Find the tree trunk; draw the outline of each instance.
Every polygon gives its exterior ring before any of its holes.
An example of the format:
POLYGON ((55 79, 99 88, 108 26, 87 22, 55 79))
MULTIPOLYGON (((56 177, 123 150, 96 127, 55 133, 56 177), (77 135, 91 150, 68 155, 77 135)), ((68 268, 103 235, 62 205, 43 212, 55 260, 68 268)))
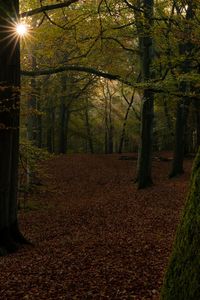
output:
POLYGON ((63 94, 60 99, 61 103, 60 104, 60 128, 59 147, 59 153, 63 153, 64 155, 67 151, 68 145, 68 134, 70 115, 70 106, 72 101, 71 100, 69 97, 67 83, 69 80, 70 79, 65 76, 64 75, 61 79, 62 92, 63 94))
MULTIPOLYGON (((30 96, 28 100, 28 108, 27 127, 27 134, 28 140, 30 140, 36 147, 38 144, 38 117, 36 113, 37 109, 36 87, 36 80, 34 76, 32 79, 31 77, 31 85, 30 83, 31 88, 31 92, 30 96)), ((31 57, 31 65, 33 70, 37 69, 36 68, 36 59, 32 54, 31 57)))
POLYGON ((108 132, 108 153, 111 154, 113 153, 113 134, 114 130, 112 118, 112 98, 110 94, 109 101, 109 109, 108 113, 109 111, 108 119, 109 123, 108 132))
POLYGON ((167 126, 169 130, 169 132, 172 137, 174 137, 174 130, 171 116, 170 115, 170 114, 167 101, 165 97, 163 101, 164 107, 164 112, 166 120, 167 126))
POLYGON ((141 117, 142 115, 141 136, 141 142, 139 151, 139 155, 138 178, 137 177, 138 184, 138 188, 144 188, 151 185, 152 183, 151 171, 152 163, 152 157, 153 135, 153 105, 154 97, 153 93, 148 90, 145 90, 143 95, 142 112, 141 117))
MULTIPOLYGON (((174 156, 172 166, 172 170, 170 174, 170 177, 174 177, 183 173, 184 173, 183 165, 185 148, 186 138, 185 140, 186 135, 186 131, 188 112, 190 100, 190 99, 186 97, 183 97, 177 106, 176 126, 175 137, 175 143, 174 156)), ((182 91, 183 93, 183 88, 182 91)))
POLYGON ((199 261, 200 253, 200 224, 199 220, 200 212, 200 203, 199 199, 200 191, 200 148, 195 160, 190 185, 190 189, 188 195, 187 200, 182 219, 178 228, 172 253, 165 277, 164 284, 162 289, 161 298, 163 300, 193 300, 200 299, 200 260, 199 261))
POLYGON ((54 136, 55 124, 55 109, 56 108, 52 107, 48 109, 48 122, 47 127, 48 125, 47 132, 47 148, 50 153, 53 153, 55 150, 55 140, 54 136))
POLYGON ((37 125, 38 128, 37 145, 40 149, 41 148, 43 147, 42 136, 43 130, 42 125, 43 121, 42 123, 42 118, 41 109, 40 102, 38 101, 37 105, 38 107, 39 112, 40 110, 40 115, 38 116, 37 125))
POLYGON ((67 152, 68 144, 68 129, 69 125, 70 111, 69 113, 68 109, 65 104, 62 104, 60 110, 61 121, 60 122, 60 131, 59 148, 59 153, 61 153, 65 154, 67 152))
POLYGON ((0 254, 4 254, 16 251, 18 247, 16 243, 25 243, 26 241, 19 231, 17 215, 17 197, 18 175, 19 134, 19 102, 20 72, 20 56, 19 41, 16 42, 17 36, 13 40, 12 33, 13 35, 10 22, 12 16, 13 22, 19 12, 19 1, 15 0, 2 1, 0 5, 0 26, 4 28, 9 28, 0 31, 0 103, 0 141, 1 145, 0 150, 0 227, 0 254))
POLYGON ((108 102, 106 96, 105 99, 105 126, 104 141, 104 151, 106 155, 108 152, 108 111, 107 113, 108 107, 108 102))
POLYGON ((59 147, 59 153, 63 153, 64 154, 66 150, 65 147, 65 125, 66 119, 65 121, 66 114, 66 110, 65 103, 63 103, 63 99, 61 99, 62 103, 61 101, 60 108, 60 130, 59 147))
MULTIPOLYGON (((146 88, 144 91, 142 103, 141 126, 141 139, 139 148, 138 161, 138 171, 137 176, 138 188, 144 188, 152 184, 151 169, 152 152, 153 142, 153 128, 154 106, 154 96, 153 92, 146 88)), ((151 29, 152 29, 153 21, 152 22, 154 2, 153 0, 143 0, 144 8, 144 25, 142 29, 140 27, 140 34, 143 29, 143 36, 140 37, 141 64, 142 78, 143 82, 149 81, 153 76, 151 69, 151 65, 153 57, 153 41, 151 29)))
POLYGON ((197 150, 200 145, 200 100, 197 100, 197 98, 194 102, 195 109, 196 119, 196 141, 195 150, 197 150))
MULTIPOLYGON (((171 173, 170 174, 170 178, 175 176, 180 175, 184 172, 183 165, 184 157, 184 153, 186 138, 185 140, 186 135, 187 121, 190 102, 191 102, 189 97, 184 95, 190 92, 191 87, 189 82, 183 81, 180 84, 180 91, 183 95, 182 99, 179 102, 177 106, 176 128, 175 139, 175 144, 174 155, 171 173)), ((180 44, 179 49, 180 55, 188 54, 181 66, 181 73, 185 74, 189 73, 191 68, 190 65, 190 55, 193 49, 193 45, 191 41, 192 37, 191 34, 191 30, 189 21, 193 19, 195 14, 196 4, 195 5, 191 0, 188 4, 186 15, 186 20, 188 20, 185 26, 186 42, 180 44)))
POLYGON ((135 91, 134 91, 130 101, 128 102, 128 106, 125 114, 123 122, 121 135, 119 145, 118 153, 121 154, 123 150, 125 135, 126 130, 126 126, 130 110, 132 106, 134 101, 134 97, 135 91))
POLYGON ((87 138, 89 145, 90 153, 93 154, 94 152, 93 142, 92 138, 91 127, 89 117, 88 99, 86 99, 85 117, 86 130, 87 134, 87 138))

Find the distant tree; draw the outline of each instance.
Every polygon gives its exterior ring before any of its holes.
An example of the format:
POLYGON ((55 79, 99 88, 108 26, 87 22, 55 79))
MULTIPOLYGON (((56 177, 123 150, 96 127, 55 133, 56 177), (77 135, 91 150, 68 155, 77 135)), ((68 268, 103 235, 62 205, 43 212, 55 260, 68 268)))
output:
POLYGON ((108 81, 105 82, 105 87, 103 87, 103 91, 105 104, 105 143, 105 153, 113 154, 113 139, 114 135, 113 116, 113 109, 112 105, 113 97, 115 93, 115 91, 112 92, 110 89, 108 81))
MULTIPOLYGON (((40 145, 39 144, 38 139, 38 125, 37 109, 37 98, 36 94, 37 84, 36 78, 32 77, 30 83, 30 87, 31 89, 30 94, 28 98, 28 107, 27 126, 27 138, 36 146, 40 145)), ((34 55, 30 55, 31 63, 33 69, 37 68, 36 67, 36 57, 35 59, 34 55)))
MULTIPOLYGON (((128 119, 131 109, 131 107, 137 120, 140 122, 140 114, 133 106, 136 94, 135 91, 136 93, 135 88, 132 92, 132 94, 128 99, 123 90, 122 91, 122 95, 128 106, 127 107, 125 114, 124 113, 122 128, 119 142, 119 146, 118 153, 122 153, 124 148, 126 133, 126 129, 128 121, 128 119)), ((139 75, 138 79, 140 77, 139 75)))
POLYGON ((91 155, 92 154, 94 153, 94 147, 92 131, 90 119, 89 108, 89 103, 88 98, 86 98, 85 103, 85 119, 86 135, 86 140, 88 144, 91 155))

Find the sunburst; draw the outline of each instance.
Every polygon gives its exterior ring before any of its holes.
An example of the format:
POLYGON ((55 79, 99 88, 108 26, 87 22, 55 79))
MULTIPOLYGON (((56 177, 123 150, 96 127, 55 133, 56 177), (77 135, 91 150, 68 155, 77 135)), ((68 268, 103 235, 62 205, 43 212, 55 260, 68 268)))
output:
POLYGON ((29 33, 28 26, 26 23, 17 23, 15 26, 16 34, 20 36, 20 37, 24 37, 29 33))

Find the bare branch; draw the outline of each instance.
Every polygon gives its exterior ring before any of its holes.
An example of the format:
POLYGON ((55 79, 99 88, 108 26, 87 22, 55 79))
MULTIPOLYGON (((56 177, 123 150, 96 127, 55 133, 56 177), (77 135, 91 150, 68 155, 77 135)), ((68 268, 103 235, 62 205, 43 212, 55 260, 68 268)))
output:
POLYGON ((77 2, 80 0, 66 0, 62 3, 61 3, 50 5, 43 6, 26 12, 21 13, 19 16, 20 16, 20 18, 28 17, 41 13, 48 11, 57 9, 61 8, 68 7, 72 4, 77 2))

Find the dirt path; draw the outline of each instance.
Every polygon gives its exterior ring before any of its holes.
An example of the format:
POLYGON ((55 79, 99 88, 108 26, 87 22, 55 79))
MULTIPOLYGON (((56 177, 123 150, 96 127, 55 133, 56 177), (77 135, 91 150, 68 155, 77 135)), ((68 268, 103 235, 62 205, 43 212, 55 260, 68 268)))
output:
POLYGON ((155 186, 138 192, 133 183, 134 173, 136 166, 136 161, 119 160, 119 155, 108 156, 102 155, 73 155, 71 156, 60 156, 49 161, 44 164, 45 175, 43 179, 43 191, 33 196, 29 204, 36 209, 20 213, 20 219, 22 230, 34 243, 36 247, 21 249, 18 253, 0 259, 0 300, 25 299, 49 300, 68 299, 159 299, 159 290, 162 282, 163 274, 171 248, 174 234, 184 202, 191 165, 189 159, 185 164, 186 172, 181 178, 171 180, 167 179, 170 163, 153 160, 155 186))

